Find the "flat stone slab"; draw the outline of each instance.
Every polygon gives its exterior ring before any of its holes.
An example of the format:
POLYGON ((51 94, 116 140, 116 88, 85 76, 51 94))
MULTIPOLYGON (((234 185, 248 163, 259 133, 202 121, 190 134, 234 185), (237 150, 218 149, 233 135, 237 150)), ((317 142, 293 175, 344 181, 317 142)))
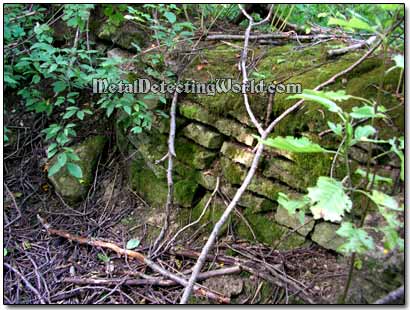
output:
POLYGON ((202 146, 212 149, 216 149, 220 148, 223 142, 223 136, 219 133, 213 131, 204 126, 199 124, 191 123, 183 129, 184 136, 191 139, 202 146))

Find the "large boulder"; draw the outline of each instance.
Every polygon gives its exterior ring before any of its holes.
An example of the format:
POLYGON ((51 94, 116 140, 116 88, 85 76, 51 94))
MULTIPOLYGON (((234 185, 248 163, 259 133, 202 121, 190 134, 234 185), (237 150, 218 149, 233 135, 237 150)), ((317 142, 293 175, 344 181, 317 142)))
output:
MULTIPOLYGON (((70 201, 75 202, 80 200, 85 197, 92 182, 94 174, 94 170, 97 163, 98 159, 102 152, 106 143, 106 138, 102 136, 95 136, 87 138, 84 142, 72 147, 80 159, 80 160, 76 162, 81 168, 84 177, 80 180, 70 175, 64 166, 60 171, 49 178, 55 189, 60 195, 70 201)), ((56 156, 50 161, 50 166, 54 165, 57 159, 56 156)))

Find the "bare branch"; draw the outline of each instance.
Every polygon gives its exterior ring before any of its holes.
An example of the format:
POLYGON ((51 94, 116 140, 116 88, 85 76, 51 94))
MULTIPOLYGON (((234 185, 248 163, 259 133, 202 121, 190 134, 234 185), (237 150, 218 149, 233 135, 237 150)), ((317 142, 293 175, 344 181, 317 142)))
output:
MULTIPOLYGON (((144 264, 153 270, 183 286, 187 286, 189 281, 163 268, 142 254, 138 252, 126 249, 124 249, 113 243, 103 241, 91 238, 83 237, 74 235, 66 231, 52 228, 40 215, 36 215, 40 222, 49 234, 59 236, 69 240, 77 242, 81 244, 86 244, 95 247, 107 248, 122 256, 125 256, 132 259, 135 259, 144 264)), ((193 289, 195 294, 199 296, 203 296, 220 303, 229 303, 230 299, 219 294, 212 292, 197 285, 195 285, 193 289)))

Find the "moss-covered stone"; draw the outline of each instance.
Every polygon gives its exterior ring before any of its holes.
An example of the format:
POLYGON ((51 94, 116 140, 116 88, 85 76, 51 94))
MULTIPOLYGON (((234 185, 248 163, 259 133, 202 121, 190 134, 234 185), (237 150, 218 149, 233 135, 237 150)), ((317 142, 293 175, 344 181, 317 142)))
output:
POLYGON ((205 169, 209 167, 215 158, 217 154, 202 147, 184 138, 177 138, 175 141, 175 150, 177 159, 191 167, 198 169, 205 169))
POLYGON ((341 237, 336 234, 336 232, 340 226, 338 225, 326 222, 323 222, 316 225, 312 236, 312 240, 324 248, 329 249, 336 251, 338 247, 342 245, 346 241, 341 237))
POLYGON ((234 163, 229 159, 226 157, 221 157, 221 163, 222 171, 223 175, 227 181, 228 182, 235 185, 240 185, 244 179, 246 175, 246 169, 243 167, 239 165, 234 163))
POLYGON ((165 179, 157 177, 154 172, 140 161, 136 160, 131 163, 130 170, 130 181, 132 189, 142 196, 147 203, 154 207, 164 206, 166 202, 167 196, 167 191, 168 187, 165 179))
POLYGON ((198 121, 205 124, 210 125, 214 124, 218 119, 218 116, 214 115, 210 113, 204 108, 199 105, 194 103, 190 101, 183 101, 178 105, 180 114, 185 117, 189 119, 198 121))
POLYGON ((255 143, 256 139, 252 136, 253 132, 249 129, 245 127, 241 124, 230 119, 227 119, 217 115, 210 113, 206 108, 192 102, 184 101, 179 106, 179 110, 181 114, 185 117, 189 119, 195 120, 207 125, 211 126, 215 128, 224 135, 232 137, 238 141, 247 145, 251 146, 255 143))
POLYGON ((328 175, 329 173, 332 161, 332 155, 325 153, 308 154, 302 153, 302 154, 293 154, 293 161, 290 161, 274 157, 269 160, 266 160, 266 166, 263 171, 263 175, 267 177, 277 179, 293 188, 304 191, 307 187, 312 186, 316 183, 316 181, 319 176, 328 175))
POLYGON ((232 143, 228 141, 224 142, 221 149, 221 153, 235 162, 242 164, 248 167, 250 167, 252 163, 254 155, 254 154, 251 149, 245 148, 237 144, 232 143))
MULTIPOLYGON (((252 180, 248 187, 248 190, 257 194, 265 197, 271 200, 276 201, 278 193, 282 192, 293 195, 296 193, 288 187, 258 175, 255 175, 252 180)), ((221 157, 221 163, 222 171, 225 178, 229 183, 236 185, 240 185, 243 181, 247 173, 247 168, 238 164, 233 162, 225 157, 221 157)))
MULTIPOLYGON (((255 213, 273 211, 276 209, 277 203, 265 198, 259 197, 255 195, 248 191, 245 191, 238 202, 238 205, 245 208, 250 208, 254 214, 255 213)), ((228 184, 223 184, 221 187, 222 192, 230 198, 232 198, 235 194, 238 189, 228 184)))
POLYGON ((102 23, 97 35, 100 39, 110 41, 115 44, 125 49, 137 51, 133 45, 133 43, 141 47, 145 46, 147 42, 146 32, 143 30, 136 24, 130 21, 125 21, 117 27, 106 23, 102 23))
POLYGON ((174 193, 175 203, 183 207, 191 207, 194 202, 194 198, 198 188, 198 184, 192 180, 186 179, 185 180, 181 180, 176 182, 174 186, 174 193))
MULTIPOLYGON (((270 245, 275 245, 284 236, 289 233, 290 230, 276 223, 274 219, 274 213, 270 212, 270 213, 259 214, 252 213, 250 209, 246 209, 243 214, 248 223, 251 227, 258 241, 270 245)), ((303 245, 306 239, 299 234, 291 234, 279 244, 278 249, 287 250, 297 248, 303 245)), ((253 240, 253 235, 248 226, 248 225, 240 221, 236 226, 236 231, 240 237, 249 240, 253 240)))
MULTIPOLYGON (((280 224, 290 228, 295 229, 301 226, 302 225, 297 214, 290 214, 287 210, 280 206, 278 206, 275 216, 275 220, 280 224)), ((304 236, 307 236, 312 230, 314 226, 314 221, 311 221, 313 217, 306 215, 305 218, 305 225, 297 230, 296 232, 304 236)))
MULTIPOLYGON (((81 181, 78 179, 70 175, 65 166, 58 172, 49 178, 55 189, 58 192, 69 201, 75 202, 85 197, 92 182, 95 173, 93 173, 99 157, 103 150, 107 140, 104 136, 95 136, 87 138, 84 142, 72 147, 74 151, 81 160, 75 162, 75 164, 79 165, 82 171, 83 176, 81 181)), ((56 163, 57 157, 55 156, 49 163, 50 168, 56 163)))
POLYGON ((204 126, 199 124, 191 123, 183 129, 183 134, 187 137, 191 139, 202 146, 212 149, 218 149, 222 145, 223 139, 222 135, 209 129, 204 126))
MULTIPOLYGON (((205 213, 201 219, 199 223, 201 224, 210 223, 204 229, 208 232, 212 230, 214 224, 219 220, 226 208, 224 203, 218 196, 214 196, 212 200, 205 213)), ((202 213, 212 194, 208 193, 203 196, 203 197, 199 203, 192 209, 192 219, 193 221, 198 219, 202 213)), ((222 227, 220 231, 220 235, 225 233, 229 224, 236 220, 231 214, 228 219, 222 227)))
POLYGON ((133 159, 139 161, 141 165, 145 165, 152 170, 156 177, 164 179, 166 176, 166 168, 164 163, 157 164, 156 161, 160 160, 168 151, 167 136, 162 134, 154 128, 149 131, 144 131, 138 134, 134 134, 130 133, 128 136, 128 139, 131 143, 135 149, 130 151, 133 155, 134 153, 133 159))

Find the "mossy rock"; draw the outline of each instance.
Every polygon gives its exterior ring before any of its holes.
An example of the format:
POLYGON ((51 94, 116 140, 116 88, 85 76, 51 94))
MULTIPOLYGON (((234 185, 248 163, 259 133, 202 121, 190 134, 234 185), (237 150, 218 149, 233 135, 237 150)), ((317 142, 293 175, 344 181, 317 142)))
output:
POLYGON ((338 236, 336 233, 340 226, 336 224, 325 222, 323 222, 316 225, 312 236, 312 240, 324 248, 336 251, 345 241, 342 237, 338 236))
POLYGON ((255 132, 243 125, 231 119, 229 119, 210 113, 206 108, 199 105, 190 101, 183 101, 179 106, 179 111, 181 115, 189 119, 195 120, 204 124, 211 126, 215 128, 221 133, 249 146, 255 145, 256 139, 251 135, 255 132))
POLYGON ((192 180, 186 179, 185 180, 181 180, 176 182, 174 186, 174 192, 175 204, 176 204, 183 207, 192 207, 195 202, 194 201, 195 195, 197 192, 198 188, 198 184, 192 180))
MULTIPOLYGON (((296 192, 290 188, 284 185, 277 182, 272 181, 259 175, 255 175, 252 180, 247 189, 252 192, 265 197, 271 200, 276 201, 279 192, 282 192, 291 195, 293 198, 296 194, 296 192)), ((230 183, 234 185, 240 185, 243 181, 247 173, 247 168, 239 164, 233 162, 229 159, 225 157, 221 157, 221 165, 223 174, 226 180, 230 183)))
POLYGON ((157 177, 154 172, 140 161, 136 160, 132 162, 130 168, 130 181, 132 189, 142 196, 142 197, 150 206, 157 207, 164 206, 166 202, 167 196, 167 192, 168 188, 166 180, 162 178, 157 177))
POLYGON ((130 133, 127 137, 131 143, 134 148, 129 152, 134 155, 133 159, 138 161, 141 165, 145 165, 151 169, 155 175, 157 177, 162 179, 166 178, 166 168, 164 163, 157 164, 156 161, 161 159, 168 151, 167 136, 162 134, 154 128, 149 131, 144 131, 138 134, 134 134, 130 133))
MULTIPOLYGON (((301 226, 302 224, 299 219, 299 216, 296 214, 290 214, 287 210, 280 206, 278 206, 275 216, 275 220, 280 224, 290 228, 295 229, 301 226)), ((304 220, 306 224, 302 227, 297 230, 296 232, 306 237, 312 230, 314 226, 314 221, 311 221, 313 217, 306 215, 304 220)))
POLYGON ((202 146, 211 149, 218 149, 222 146, 223 139, 222 135, 205 127, 205 126, 199 124, 191 123, 183 129, 183 133, 185 137, 189 138, 197 143, 202 146))
POLYGON ((227 157, 235 162, 239 163, 248 167, 250 167, 252 163, 254 156, 254 154, 251 149, 240 146, 240 145, 225 141, 222 146, 221 151, 221 153, 227 157))
MULTIPOLYGON (((83 177, 81 181, 68 173, 66 166, 63 167, 60 171, 49 178, 50 181, 53 185, 56 191, 69 201, 74 202, 81 200, 85 197, 92 182, 94 175, 94 170, 97 163, 98 159, 102 152, 107 140, 104 136, 94 136, 87 138, 84 142, 71 147, 81 160, 75 162, 75 164, 79 165, 82 171, 83 177)), ((49 166, 54 165, 57 159, 56 155, 50 162, 49 166)))
POLYGON ((208 168, 216 157, 217 153, 211 151, 204 148, 203 147, 191 142, 184 138, 180 137, 175 140, 175 150, 177 159, 191 167, 198 169, 204 169, 208 168))
MULTIPOLYGON (((293 161, 291 161, 275 157, 266 160, 266 165, 263 171, 263 175, 269 178, 277 179, 291 187, 301 191, 306 191, 307 187, 316 185, 316 181, 319 176, 328 175, 329 173, 333 157, 329 154, 325 153, 320 153, 312 154, 302 153, 293 155, 293 161)), ((344 168, 338 167, 337 171, 340 174, 344 172, 344 168)))
MULTIPOLYGON (((258 213, 252 213, 251 209, 246 209, 243 214, 248 223, 251 227, 258 241, 270 245, 275 245, 281 238, 287 234, 290 235, 279 244, 278 249, 283 250, 295 249, 301 247, 306 241, 304 237, 296 233, 289 234, 290 230, 285 227, 280 225, 275 221, 273 212, 266 213, 262 214, 258 213)), ((242 221, 240 221, 236 226, 236 231, 240 237, 249 240, 253 240, 253 235, 248 226, 242 221)))
MULTIPOLYGON (((267 212, 276 210, 277 203, 268 199, 257 196, 249 191, 245 191, 238 202, 238 205, 244 208, 251 209, 253 213, 267 212)), ((221 187, 222 192, 232 198, 235 194, 239 188, 234 187, 229 184, 223 184, 221 187)))
MULTIPOLYGON (((205 213, 201 219, 198 225, 209 223, 209 225, 205 226, 205 230, 208 232, 212 231, 213 227, 221 217, 226 208, 224 203, 218 196, 214 196, 212 200, 205 213)), ((199 203, 192 209, 192 217, 193 221, 198 219, 203 211, 205 207, 211 196, 211 194, 207 192, 203 197, 199 203)), ((231 214, 228 219, 222 227, 219 233, 220 235, 225 233, 228 227, 232 223, 236 223, 237 220, 231 214)))
POLYGON ((124 21, 117 27, 111 25, 106 23, 101 24, 100 28, 97 34, 98 37, 103 40, 110 41, 115 44, 127 50, 138 51, 133 45, 133 43, 136 44, 142 48, 146 46, 148 41, 147 35, 145 30, 141 29, 138 25, 130 21, 124 21))

